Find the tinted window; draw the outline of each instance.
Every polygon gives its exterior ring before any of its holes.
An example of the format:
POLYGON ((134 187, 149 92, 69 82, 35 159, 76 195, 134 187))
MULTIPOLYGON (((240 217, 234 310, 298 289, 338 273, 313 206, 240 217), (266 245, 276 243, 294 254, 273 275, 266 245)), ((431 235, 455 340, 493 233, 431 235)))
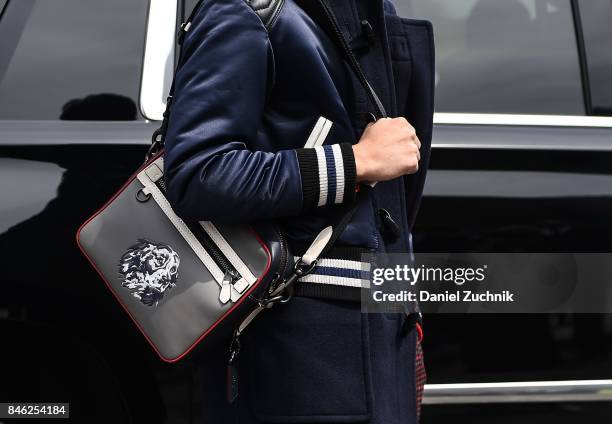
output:
POLYGON ((199 0, 184 0, 183 5, 184 3, 184 19, 188 18, 190 14, 196 5, 198 4, 199 0))
POLYGON ((143 51, 148 0, 18 0, 8 2, 0 23, 0 119, 74 119, 97 120, 124 120, 141 119, 137 108, 143 51))
POLYGON ((433 22, 437 48, 437 82, 436 109, 440 112, 551 114, 585 114, 582 92, 579 63, 570 0, 395 0, 399 14, 406 16, 427 18, 433 22))
POLYGON ((594 114, 605 115, 612 115, 612 0, 584 0, 579 3, 583 26, 591 92, 591 97, 594 114))

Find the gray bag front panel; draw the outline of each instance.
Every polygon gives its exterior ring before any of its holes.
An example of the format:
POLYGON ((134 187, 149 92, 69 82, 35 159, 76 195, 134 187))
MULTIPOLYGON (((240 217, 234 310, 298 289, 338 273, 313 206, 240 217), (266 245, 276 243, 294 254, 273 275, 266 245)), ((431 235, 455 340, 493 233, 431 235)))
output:
MULTIPOLYGON (((83 227, 79 234, 79 244, 105 278, 114 293, 140 327, 163 359, 168 360, 176 359, 185 352, 226 312, 235 304, 231 302, 224 305, 219 301, 220 285, 153 199, 142 203, 136 200, 136 192, 144 186, 135 178, 109 205, 83 227), (146 291, 146 287, 128 287, 127 269, 147 275, 148 280, 162 291, 162 295, 136 297, 133 292, 146 291), (134 246, 133 253, 127 252, 134 246)), ((248 227, 233 228, 227 239, 232 245, 248 246, 248 250, 240 247, 237 251, 256 276, 260 276, 269 259, 266 252, 248 227)))
POLYGON ((234 224, 228 224, 214 223, 218 230, 233 248, 238 255, 255 276, 259 276, 266 271, 268 264, 268 253, 257 238, 254 232, 249 228, 234 224))

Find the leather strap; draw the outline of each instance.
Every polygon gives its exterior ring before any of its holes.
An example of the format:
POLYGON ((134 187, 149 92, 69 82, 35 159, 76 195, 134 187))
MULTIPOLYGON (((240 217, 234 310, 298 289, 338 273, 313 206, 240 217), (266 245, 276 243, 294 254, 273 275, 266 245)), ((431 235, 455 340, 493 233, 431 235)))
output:
MULTIPOLYGON (((365 75, 346 38, 342 32, 340 26, 328 0, 294 0, 317 24, 327 32, 345 58, 354 74, 365 90, 374 109, 374 118, 387 118, 387 113, 382 103, 365 75)), ((345 229, 357 209, 360 200, 368 194, 372 187, 362 184, 354 202, 338 206, 331 214, 330 225, 320 232, 300 260, 307 268, 312 268, 318 257, 325 255, 345 229)))
POLYGON ((373 114, 376 119, 384 118, 388 116, 386 111, 378 96, 365 75, 346 38, 342 32, 341 28, 328 0, 295 0, 296 3, 328 34, 348 63, 351 69, 366 92, 371 103, 374 108, 373 114))

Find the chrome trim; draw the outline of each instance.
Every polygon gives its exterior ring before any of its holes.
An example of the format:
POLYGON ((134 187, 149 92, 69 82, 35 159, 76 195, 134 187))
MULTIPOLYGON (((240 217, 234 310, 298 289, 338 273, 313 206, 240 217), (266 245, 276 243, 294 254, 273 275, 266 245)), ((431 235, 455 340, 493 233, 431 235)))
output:
POLYGON ((150 0, 147 23, 140 93, 140 111, 147 119, 161 121, 165 107, 166 99, 172 80, 174 67, 175 47, 175 37, 177 32, 178 0, 150 0))
POLYGON ((528 140, 518 140, 514 143, 507 143, 492 141, 465 142, 450 140, 444 142, 440 142, 432 141, 432 149, 455 149, 478 150, 531 150, 554 151, 594 152, 608 152, 612 151, 612 140, 605 144, 601 143, 589 143, 588 140, 583 144, 578 144, 575 142, 535 143, 528 140))
POLYGON ((536 126, 569 127, 604 128, 612 128, 612 117, 579 116, 549 115, 531 115, 509 114, 485 114, 463 113, 434 113, 434 124, 486 125, 536 126))
POLYGON ((427 182, 424 188, 424 195, 430 198, 434 197, 453 198, 524 199, 582 199, 589 198, 608 199, 612 198, 612 175, 600 173, 593 173, 538 171, 508 170, 451 169, 429 169, 427 176, 427 182))
POLYGON ((512 382, 492 383, 440 384, 433 384, 425 385, 423 403, 431 405, 452 404, 510 403, 553 402, 573 402, 612 401, 612 380, 577 380, 571 381, 512 382))
POLYGON ((147 145, 151 145, 151 134, 160 125, 156 122, 140 121, 64 121, 60 120, 36 121, 25 120, 21 121, 6 121, 0 120, 0 146, 49 145, 142 145, 144 154, 147 145))
POLYGON ((462 125, 454 124, 452 125, 435 125, 433 131, 433 147, 437 149, 481 149, 560 151, 603 152, 612 152, 612 140, 610 129, 604 128, 560 127, 493 126, 462 125))

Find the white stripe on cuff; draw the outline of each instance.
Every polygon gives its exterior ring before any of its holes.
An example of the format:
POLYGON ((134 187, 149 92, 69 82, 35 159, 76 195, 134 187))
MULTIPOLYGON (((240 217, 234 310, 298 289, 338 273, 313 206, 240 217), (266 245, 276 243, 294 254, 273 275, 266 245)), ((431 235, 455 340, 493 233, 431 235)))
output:
POLYGON ((325 205, 327 201, 328 189, 327 163, 325 153, 323 146, 319 146, 315 148, 317 156, 319 179, 319 196, 318 205, 319 207, 325 205))
POLYGON ((336 171, 336 183, 335 204, 342 204, 343 200, 345 188, 345 175, 342 154, 339 143, 332 145, 332 149, 336 171))

